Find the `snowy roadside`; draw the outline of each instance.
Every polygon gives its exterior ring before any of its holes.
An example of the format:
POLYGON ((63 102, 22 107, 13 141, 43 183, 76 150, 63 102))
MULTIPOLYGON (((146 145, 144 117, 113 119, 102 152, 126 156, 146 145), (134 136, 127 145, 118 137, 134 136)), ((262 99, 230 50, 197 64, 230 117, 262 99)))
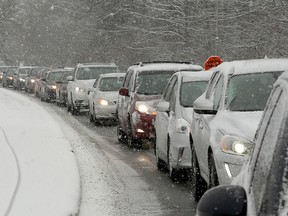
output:
POLYGON ((80 187, 80 178, 77 164, 70 144, 61 129, 61 126, 50 115, 47 111, 37 104, 25 97, 10 90, 0 88, 0 149, 1 147, 0 155, 1 161, 0 170, 1 174, 0 183, 0 216, 5 215, 14 216, 49 216, 76 215, 79 209, 80 196, 81 192, 80 187))

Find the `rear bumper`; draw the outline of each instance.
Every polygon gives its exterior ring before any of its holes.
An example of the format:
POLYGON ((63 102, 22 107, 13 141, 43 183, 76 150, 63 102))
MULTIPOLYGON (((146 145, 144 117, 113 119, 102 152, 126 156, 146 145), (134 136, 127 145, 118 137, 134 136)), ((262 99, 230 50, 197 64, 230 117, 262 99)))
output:
POLYGON ((144 114, 136 111, 132 113, 132 132, 135 138, 144 139, 154 139, 156 136, 154 124, 156 116, 157 115, 144 114))

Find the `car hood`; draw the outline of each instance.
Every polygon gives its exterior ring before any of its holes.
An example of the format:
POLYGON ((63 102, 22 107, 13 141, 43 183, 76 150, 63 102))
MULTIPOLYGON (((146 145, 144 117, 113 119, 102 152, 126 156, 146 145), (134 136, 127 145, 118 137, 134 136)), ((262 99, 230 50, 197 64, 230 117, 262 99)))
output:
POLYGON ((117 101, 118 97, 118 91, 103 92, 99 91, 99 97, 105 99, 107 99, 111 101, 117 101))
POLYGON ((151 106, 155 108, 156 108, 156 107, 158 104, 162 96, 163 95, 146 95, 134 94, 134 99, 137 101, 144 101, 146 102, 151 106))
POLYGON ((222 133, 232 135, 239 136, 247 139, 251 141, 253 141, 256 131, 261 119, 263 112, 264 111, 246 112, 240 112, 222 111, 218 111, 217 115, 211 123, 211 128, 213 127, 217 127, 222 133))

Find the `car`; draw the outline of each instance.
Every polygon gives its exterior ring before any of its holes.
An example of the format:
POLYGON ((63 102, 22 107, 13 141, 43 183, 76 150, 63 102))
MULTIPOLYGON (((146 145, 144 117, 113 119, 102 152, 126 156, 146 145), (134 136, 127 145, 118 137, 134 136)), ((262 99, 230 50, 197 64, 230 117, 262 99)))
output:
POLYGON ((57 100, 56 99, 56 87, 57 87, 56 83, 61 80, 62 75, 67 71, 63 69, 53 69, 49 71, 48 71, 45 73, 44 78, 41 79, 40 87, 40 91, 39 96, 42 102, 43 101, 47 101, 48 102, 57 100))
POLYGON ((226 62, 212 69, 214 71, 206 90, 193 104, 194 109, 191 127, 191 149, 192 167, 191 175, 193 190, 193 195, 198 201, 207 188, 215 187, 219 184, 230 184, 235 177, 239 174, 244 163, 247 159, 253 147, 253 139, 267 101, 274 83, 284 70, 288 70, 288 59, 256 59, 254 60, 245 60, 226 62))
POLYGON ((156 115, 156 107, 171 76, 178 71, 182 70, 201 71, 202 67, 198 65, 195 65, 190 62, 175 62, 158 61, 154 62, 141 62, 131 66, 128 69, 122 86, 119 92, 117 111, 118 124, 117 129, 117 137, 120 142, 127 141, 129 146, 138 148, 142 148, 143 141, 150 140, 153 144, 155 141, 155 134, 154 123, 156 115))
POLYGON ((45 77, 47 72, 53 69, 51 68, 44 68, 40 69, 35 77, 35 81, 34 84, 35 82, 34 88, 34 92, 36 97, 40 97, 40 96, 41 80, 45 77))
POLYGON ((56 82, 56 103, 60 106, 67 106, 67 86, 68 82, 67 77, 73 75, 73 68, 64 68, 65 70, 65 72, 63 73, 61 78, 60 81, 56 82))
POLYGON ((233 180, 231 185, 224 185, 218 186, 207 191, 200 200, 197 207, 197 216, 236 215, 242 216, 271 215, 288 215, 287 187, 288 165, 288 147, 287 143, 288 137, 288 72, 284 72, 279 78, 274 85, 274 87, 269 99, 256 134, 254 141, 255 145, 249 159, 238 176, 233 180))
POLYGON ((116 111, 119 89, 121 88, 125 73, 109 73, 107 74, 101 74, 95 81, 92 88, 88 91, 89 105, 89 111, 90 121, 96 124, 101 123, 107 122, 111 122, 116 120, 116 111))
POLYGON ((17 66, 0 66, 0 84, 3 80, 4 73, 8 72, 6 71, 8 70, 12 70, 10 69, 14 70, 17 69, 17 66))
POLYGON ((25 92, 27 92, 34 93, 35 89, 35 83, 36 77, 39 72, 40 71, 44 68, 42 67, 35 67, 31 69, 28 73, 27 77, 25 79, 25 92))
POLYGON ((185 179, 189 176, 189 171, 191 168, 191 154, 189 134, 189 129, 192 121, 193 103, 205 90, 210 77, 211 77, 212 73, 211 71, 204 71, 196 73, 188 71, 175 73, 171 78, 163 93, 162 97, 156 109, 157 114, 155 122, 156 140, 155 150, 157 167, 161 170, 166 170, 167 167, 170 178, 174 181, 185 179))
POLYGON ((18 67, 10 67, 5 71, 3 71, 3 75, 2 86, 5 87, 12 87, 13 85, 14 74, 16 71, 18 67))
POLYGON ((106 63, 108 64, 100 63, 82 63, 77 65, 74 71, 73 76, 69 76, 68 78, 67 93, 68 91, 67 100, 67 111, 72 113, 72 115, 76 114, 80 112, 89 112, 88 94, 87 93, 89 88, 91 88, 93 84, 100 74, 113 73, 118 73, 119 71, 117 67, 114 63, 106 63))
POLYGON ((22 66, 18 68, 15 72, 13 78, 13 88, 19 90, 25 90, 25 81, 28 75, 28 74, 32 68, 36 67, 34 66, 22 66))

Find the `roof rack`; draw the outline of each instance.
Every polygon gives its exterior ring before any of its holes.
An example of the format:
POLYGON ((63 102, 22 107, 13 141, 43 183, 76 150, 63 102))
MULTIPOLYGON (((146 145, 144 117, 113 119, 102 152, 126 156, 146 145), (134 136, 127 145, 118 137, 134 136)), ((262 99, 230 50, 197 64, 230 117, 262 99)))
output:
POLYGON ((133 65, 145 66, 144 65, 144 64, 148 64, 163 63, 175 63, 188 64, 192 64, 192 62, 175 61, 148 61, 146 62, 138 62, 133 65))

